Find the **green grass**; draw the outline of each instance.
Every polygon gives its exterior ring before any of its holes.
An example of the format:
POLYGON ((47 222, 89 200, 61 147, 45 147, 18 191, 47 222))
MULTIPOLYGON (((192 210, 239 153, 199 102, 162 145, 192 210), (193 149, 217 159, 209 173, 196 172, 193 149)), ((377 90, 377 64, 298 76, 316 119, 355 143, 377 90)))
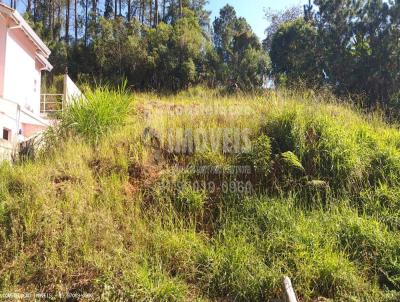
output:
POLYGON ((62 124, 60 128, 68 134, 77 134, 85 138, 88 143, 97 143, 101 137, 118 127, 122 127, 125 120, 130 111, 131 98, 123 86, 117 90, 113 91, 107 87, 100 87, 93 90, 88 89, 85 93, 85 98, 77 100, 67 107, 61 118, 62 124))
POLYGON ((48 131, 41 152, 33 159, 22 161, 12 166, 4 162, 0 168, 0 293, 89 293, 93 301, 268 301, 282 296, 282 277, 290 276, 300 301, 315 301, 319 296, 335 301, 398 301, 400 296, 400 132, 397 125, 385 123, 377 114, 365 115, 349 105, 341 104, 327 93, 277 91, 262 95, 245 95, 227 96, 198 87, 177 95, 160 97, 153 94, 129 94, 122 89, 115 91, 105 88, 99 88, 87 94, 87 100, 78 102, 67 110, 58 126, 48 131), (245 141, 253 147, 240 153, 223 153, 223 142, 209 141, 193 153, 183 154, 167 148, 172 131, 199 130, 207 137, 218 134, 218 129, 237 129, 246 134, 245 141), (249 166, 249 174, 231 170, 232 166, 249 166), (150 131, 158 136, 151 141, 143 135, 150 131), (198 171, 205 167, 218 168, 218 174, 209 170, 198 171), (242 189, 249 182, 252 190, 242 189))

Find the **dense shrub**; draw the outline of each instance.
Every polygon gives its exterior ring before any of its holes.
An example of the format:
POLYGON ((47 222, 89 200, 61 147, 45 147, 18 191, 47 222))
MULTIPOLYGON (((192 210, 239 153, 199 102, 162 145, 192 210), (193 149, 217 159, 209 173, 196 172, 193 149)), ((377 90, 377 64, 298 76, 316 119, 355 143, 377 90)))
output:
POLYGON ((371 164, 369 172, 370 177, 370 181, 372 185, 377 185, 380 183, 387 183, 391 185, 396 185, 400 183, 400 152, 398 148, 391 146, 384 146, 376 148, 374 153, 372 156, 371 164))
POLYGON ((369 273, 373 276, 378 276, 380 283, 396 289, 400 289, 400 267, 399 262, 400 248, 400 237, 390 233, 383 225, 371 219, 355 217, 342 217, 338 230, 338 235, 339 243, 345 251, 349 254, 350 258, 360 262, 368 268, 369 273))

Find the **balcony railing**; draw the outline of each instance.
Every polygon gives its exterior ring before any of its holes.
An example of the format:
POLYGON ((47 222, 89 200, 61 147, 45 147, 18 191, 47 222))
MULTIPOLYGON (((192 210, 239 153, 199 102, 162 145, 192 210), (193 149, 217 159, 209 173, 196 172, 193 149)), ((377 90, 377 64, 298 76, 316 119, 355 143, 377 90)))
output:
POLYGON ((47 117, 55 117, 60 114, 62 113, 64 106, 64 95, 62 94, 42 94, 41 96, 40 111, 41 115, 47 117))

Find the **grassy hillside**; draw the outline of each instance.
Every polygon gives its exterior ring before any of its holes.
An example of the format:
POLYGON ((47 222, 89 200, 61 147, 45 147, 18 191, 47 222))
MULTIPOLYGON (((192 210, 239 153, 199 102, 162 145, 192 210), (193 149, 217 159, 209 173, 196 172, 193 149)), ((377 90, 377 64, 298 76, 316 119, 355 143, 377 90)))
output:
POLYGON ((340 105, 328 94, 271 92, 263 96, 224 97, 215 92, 196 88, 176 96, 160 97, 149 94, 128 95, 123 91, 98 90, 87 94, 89 103, 79 103, 66 112, 59 126, 46 134, 42 151, 35 159, 22 161, 14 166, 3 164, 0 169, 0 291, 3 296, 9 293, 47 293, 49 298, 93 301, 267 301, 281 296, 281 282, 284 275, 290 276, 301 301, 314 301, 321 297, 339 301, 400 301, 400 132, 397 127, 383 123, 378 114, 364 115, 345 105, 340 105))

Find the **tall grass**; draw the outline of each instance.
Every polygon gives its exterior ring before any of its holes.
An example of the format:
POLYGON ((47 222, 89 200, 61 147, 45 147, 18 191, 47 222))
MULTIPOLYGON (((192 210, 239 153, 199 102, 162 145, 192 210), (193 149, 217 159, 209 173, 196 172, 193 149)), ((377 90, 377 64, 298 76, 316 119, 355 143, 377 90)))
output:
POLYGON ((123 127, 127 117, 131 112, 131 97, 125 89, 125 85, 122 85, 119 89, 113 90, 107 87, 99 87, 93 90, 89 89, 85 92, 85 96, 74 101, 71 105, 67 107, 61 118, 60 128, 67 132, 72 132, 80 135, 86 139, 89 143, 98 143, 101 137, 109 133, 119 127, 123 127))
POLYGON ((390 125, 378 118, 362 114, 349 106, 336 103, 325 93, 278 91, 266 95, 225 96, 199 88, 174 96, 159 97, 151 94, 130 95, 125 91, 99 88, 86 94, 87 100, 78 101, 65 112, 59 126, 47 142, 54 151, 17 165, 1 164, 0 172, 0 293, 62 293, 92 294, 88 300, 99 301, 268 301, 282 297, 281 281, 284 275, 290 276, 301 301, 316 301, 320 296, 336 301, 400 301, 400 133, 396 125, 390 125), (229 154, 210 148, 190 155, 164 151, 145 140, 144 134, 149 128, 163 140, 170 129, 190 129, 195 128, 213 129, 220 128, 248 129, 253 148, 242 154, 229 154), (254 190, 224 190, 224 183, 247 182, 253 183, 254 190), (251 175, 228 172, 231 165, 251 166, 251 175), (196 173, 196 167, 220 167, 220 173, 196 173), (196 188, 194 181, 215 183, 213 190, 208 186, 196 188))

